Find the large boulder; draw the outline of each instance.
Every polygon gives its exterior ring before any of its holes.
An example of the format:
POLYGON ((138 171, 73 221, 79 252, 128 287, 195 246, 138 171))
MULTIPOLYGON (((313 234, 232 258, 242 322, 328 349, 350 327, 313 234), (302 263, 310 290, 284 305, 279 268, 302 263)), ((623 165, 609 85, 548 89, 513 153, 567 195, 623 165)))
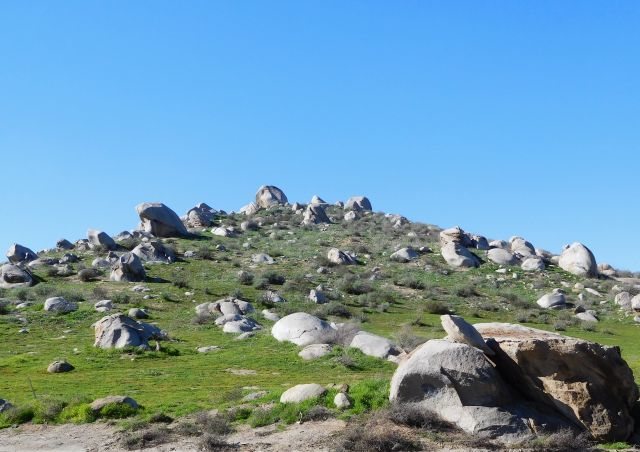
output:
POLYGON ((229 297, 213 302, 204 303, 196 306, 195 310, 198 315, 218 315, 222 316, 229 315, 245 315, 254 312, 254 307, 248 302, 240 299, 229 297))
POLYGON ((514 414, 506 409, 515 399, 497 371, 489 362, 481 351, 466 344, 455 343, 444 340, 430 340, 417 348, 404 360, 400 363, 391 380, 390 397, 391 402, 416 404, 422 409, 436 414, 443 419, 457 425, 469 433, 484 436, 520 439, 531 432, 525 419, 514 414))
POLYGON ((287 204, 288 200, 286 196, 282 190, 275 186, 264 185, 259 188, 256 194, 255 198, 255 202, 257 206, 263 208, 267 208, 278 205, 282 205, 287 204))
POLYGON ((34 281, 32 277, 28 272, 13 264, 4 264, 0 269, 0 288, 4 288, 11 289, 9 288, 28 287, 33 285, 34 281))
POLYGON ((291 342, 299 346, 306 346, 312 344, 332 343, 336 337, 336 329, 328 323, 310 314, 303 312, 297 312, 284 317, 274 324, 271 331, 272 336, 280 342, 286 341, 291 342))
POLYGON ((554 289, 554 291, 550 293, 544 295, 537 300, 537 304, 542 308, 547 309, 562 309, 566 307, 566 299, 564 294, 558 289, 554 289))
POLYGON ((529 257, 525 257, 521 265, 521 269, 525 271, 541 271, 545 269, 544 259, 539 256, 531 256, 529 257))
POLYGON ((337 265, 353 265, 357 264, 357 260, 353 254, 345 252, 337 248, 331 248, 328 252, 327 257, 330 262, 337 265))
POLYGON ((62 297, 53 297, 46 300, 44 304, 44 310, 49 312, 62 313, 60 314, 68 313, 74 311, 78 309, 77 303, 71 302, 62 297))
POLYGON ((136 206, 136 210, 141 220, 140 229, 157 237, 180 237, 188 235, 188 231, 176 213, 164 204, 156 202, 145 202, 136 206))
POLYGON ((325 211, 325 208, 323 204, 309 204, 305 210, 302 223, 303 225, 326 224, 332 223, 331 222, 325 211))
POLYGON ((215 218, 218 212, 205 203, 200 203, 186 212, 186 215, 182 218, 183 222, 187 228, 204 228, 212 226, 214 224, 215 218))
POLYGON ((372 211, 372 206, 370 201, 367 197, 363 196, 353 196, 348 199, 344 206, 344 210, 365 211, 372 211))
POLYGON ((328 390, 319 384, 300 384, 286 390, 281 396, 280 403, 284 404, 289 403, 300 403, 310 399, 316 398, 324 395, 328 390))
POLYGON ((402 353, 403 351, 387 338, 363 331, 359 331, 354 336, 349 346, 358 349, 363 353, 367 355, 382 359, 387 359, 392 356, 396 356, 402 353))
POLYGON ((441 231, 439 237, 441 247, 451 243, 455 243, 460 245, 464 247, 472 247, 472 240, 469 234, 467 233, 461 228, 459 226, 455 226, 441 231))
POLYGON ((523 238, 515 236, 516 237, 511 237, 509 241, 510 245, 511 252, 520 257, 535 256, 536 252, 534 246, 523 238))
POLYGON ((110 280, 115 281, 135 282, 144 281, 146 273, 140 259, 136 254, 130 253, 126 253, 119 257, 112 267, 110 276, 110 280))
POLYGON ((418 252, 414 249, 410 247, 406 247, 398 250, 390 255, 390 259, 398 262, 405 263, 409 262, 418 258, 419 256, 418 252))
POLYGON ((441 247, 441 255, 449 265, 458 268, 467 268, 478 267, 480 263, 479 259, 465 247, 455 242, 450 242, 441 247))
POLYGON ((30 249, 24 246, 14 243, 9 248, 6 255, 10 263, 17 263, 28 262, 37 259, 38 257, 36 253, 30 249))
POLYGON ((509 251, 499 248, 491 248, 487 253, 487 258, 492 262, 499 265, 517 265, 518 261, 517 257, 509 251))
POLYGON ((625 441, 634 430, 634 420, 631 413, 639 395, 631 369, 622 358, 618 347, 610 347, 549 332, 512 324, 496 323, 483 323, 474 325, 497 355, 493 359, 500 374, 529 399, 544 405, 560 413, 575 424, 583 426, 595 439, 605 441, 625 441))
POLYGON ((145 349, 149 348, 148 341, 152 339, 159 340, 167 339, 167 334, 154 325, 136 321, 133 319, 123 314, 114 314, 104 317, 92 325, 95 330, 95 339, 94 346, 105 349, 112 348, 137 347, 145 349))
POLYGON ((592 252, 584 245, 578 242, 574 242, 574 243, 565 247, 559 259, 558 265, 566 271, 579 276, 594 277, 598 276, 598 272, 596 260, 592 252))
POLYGON ((159 240, 153 240, 141 243, 132 250, 131 253, 139 257, 144 262, 154 262, 171 263, 175 262, 176 258, 174 251, 170 248, 166 246, 159 240))
POLYGON ((70 250, 74 248, 74 245, 69 241, 63 238, 59 239, 56 243, 56 250, 60 251, 65 250, 70 250))
POLYGON ((239 213, 247 215, 253 215, 260 210, 260 206, 254 202, 252 202, 244 206, 239 209, 239 213))
POLYGON ((110 236, 105 232, 98 230, 92 229, 87 230, 87 238, 89 242, 90 246, 94 247, 96 246, 105 248, 107 250, 116 250, 118 247, 116 243, 111 236, 110 236))

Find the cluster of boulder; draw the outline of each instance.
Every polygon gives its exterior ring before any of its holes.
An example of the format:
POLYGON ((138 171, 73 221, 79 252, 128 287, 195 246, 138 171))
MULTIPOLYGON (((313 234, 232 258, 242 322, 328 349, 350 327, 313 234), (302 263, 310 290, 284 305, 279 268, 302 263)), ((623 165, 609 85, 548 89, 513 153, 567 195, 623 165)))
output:
POLYGON ((503 323, 468 324, 460 317, 442 316, 442 326, 448 334, 446 339, 426 341, 401 361, 391 381, 390 401, 415 404, 470 433, 509 441, 520 441, 533 435, 563 429, 588 432, 594 439, 602 441, 625 441, 635 429, 632 413, 639 394, 631 370, 622 358, 618 349, 523 326, 503 323))
MULTIPOLYGON (((489 241, 483 236, 469 234, 459 227, 454 227, 440 231, 440 239, 441 255, 449 265, 459 268, 468 268, 479 267, 483 262, 478 255, 470 251, 471 249, 482 250, 487 260, 502 266, 518 266, 525 271, 542 271, 549 265, 553 264, 572 274, 585 277, 597 277, 600 273, 593 253, 583 244, 576 242, 564 247, 562 253, 556 257, 543 249, 537 249, 529 242, 522 237, 514 236, 509 241, 499 240, 489 241)), ((603 275, 615 275, 615 270, 606 264, 602 267, 603 275)))
POLYGON ((251 334, 255 331, 262 329, 261 325, 247 315, 255 311, 251 303, 237 298, 230 297, 214 302, 204 303, 195 307, 196 314, 201 317, 216 316, 215 324, 222 327, 224 333, 245 334, 251 334))
POLYGON ((397 362, 405 352, 387 338, 363 331, 353 330, 351 325, 330 323, 304 312, 296 312, 283 317, 274 324, 271 330, 272 337, 281 342, 290 342, 303 347, 299 354, 303 359, 314 359, 326 355, 331 351, 334 344, 342 344, 359 350, 366 355, 397 362))

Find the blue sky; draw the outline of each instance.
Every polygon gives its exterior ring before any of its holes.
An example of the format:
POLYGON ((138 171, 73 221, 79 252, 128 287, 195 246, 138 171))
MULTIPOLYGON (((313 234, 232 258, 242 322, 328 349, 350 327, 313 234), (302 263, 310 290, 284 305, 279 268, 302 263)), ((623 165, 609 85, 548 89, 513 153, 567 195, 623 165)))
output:
POLYGON ((633 1, 440 2, 340 1, 306 2, 120 1, 0 1, 0 165, 4 179, 1 191, 0 251, 15 241, 37 249, 53 245, 57 238, 80 239, 91 226, 113 234, 138 224, 133 206, 142 201, 163 201, 181 214, 201 200, 219 209, 234 210, 250 201, 260 184, 275 184, 284 189, 290 200, 308 201, 315 193, 332 202, 357 193, 369 196, 375 208, 446 227, 455 225, 497 239, 521 234, 538 246, 557 252, 565 242, 582 241, 594 251, 598 260, 622 268, 640 270, 640 260, 633 238, 639 221, 637 177, 640 163, 640 3, 633 1))

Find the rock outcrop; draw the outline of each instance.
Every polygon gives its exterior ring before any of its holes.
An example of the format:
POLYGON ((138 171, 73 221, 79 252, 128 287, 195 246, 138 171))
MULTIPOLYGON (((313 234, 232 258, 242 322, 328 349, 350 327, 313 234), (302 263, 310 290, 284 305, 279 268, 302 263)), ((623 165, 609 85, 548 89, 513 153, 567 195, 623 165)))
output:
POLYGON ((188 231, 176 213, 168 207, 162 203, 154 202, 144 202, 135 207, 141 221, 140 230, 151 234, 156 237, 182 237, 188 235, 188 231))
POLYGON ((266 185, 259 188, 256 194, 255 198, 255 202, 258 207, 263 208, 267 208, 278 205, 282 205, 287 204, 288 200, 286 196, 282 190, 275 186, 266 185))
POLYGON ((140 259, 136 254, 130 253, 126 253, 120 256, 112 267, 110 278, 113 281, 136 282, 145 281, 146 273, 140 259))
POLYGON ((299 346, 306 346, 312 344, 330 344, 336 339, 336 329, 328 323, 310 314, 303 312, 297 312, 284 317, 274 324, 271 331, 272 336, 280 342, 285 341, 291 342, 299 346))
POLYGON ((596 277, 598 273, 596 260, 592 252, 584 245, 578 242, 574 242, 574 243, 565 247, 559 259, 558 265, 563 269, 575 275, 587 277, 596 277))
POLYGON ((93 325, 95 332, 95 339, 94 346, 105 349, 112 348, 137 347, 144 349, 149 349, 148 341, 152 339, 157 340, 163 340, 167 338, 167 334, 154 325, 136 321, 133 319, 123 314, 114 314, 102 318, 93 325))

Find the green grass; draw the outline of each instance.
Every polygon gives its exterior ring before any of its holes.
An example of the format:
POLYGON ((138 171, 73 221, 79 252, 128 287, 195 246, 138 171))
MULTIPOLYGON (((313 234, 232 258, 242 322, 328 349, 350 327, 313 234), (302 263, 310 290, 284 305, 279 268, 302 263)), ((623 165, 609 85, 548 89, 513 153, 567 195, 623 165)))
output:
MULTIPOLYGON (((526 310, 527 326, 550 330, 562 313, 538 310, 534 300, 563 281, 573 284, 581 280, 554 267, 541 274, 527 274, 518 270, 519 278, 497 281, 496 266, 490 263, 468 271, 450 270, 438 254, 437 234, 425 234, 426 229, 412 224, 396 230, 381 216, 368 217, 348 226, 333 224, 326 231, 295 226, 300 220, 281 209, 264 215, 268 223, 272 220, 292 231, 278 230, 278 239, 271 239, 269 227, 244 233, 238 238, 220 238, 204 232, 198 239, 170 239, 179 256, 186 250, 208 249, 205 258, 186 259, 170 265, 147 265, 149 280, 144 284, 155 298, 144 300, 144 294, 129 291, 133 284, 107 282, 108 274, 99 281, 81 282, 75 277, 50 277, 44 267, 35 272, 42 282, 31 288, 18 291, 0 291, 1 298, 33 300, 36 304, 18 314, 28 320, 24 325, 15 312, 0 315, 0 396, 18 407, 12 418, 0 417, 0 427, 26 421, 89 422, 95 418, 87 409, 87 402, 107 395, 129 395, 145 408, 135 415, 141 419, 159 412, 175 417, 213 408, 230 408, 240 403, 236 395, 248 393, 242 387, 257 387, 268 392, 267 401, 274 402, 285 389, 299 383, 350 384, 354 405, 346 416, 376 409, 386 403, 387 387, 379 382, 388 382, 396 366, 340 347, 331 354, 317 361, 302 361, 295 345, 277 342, 268 334, 272 323, 260 317, 263 290, 238 282, 238 270, 249 270, 258 282, 275 274, 286 276, 285 285, 269 284, 288 301, 271 307, 282 316, 300 310, 315 312, 321 308, 305 300, 309 290, 320 284, 326 285, 333 300, 328 318, 342 323, 346 319, 331 316, 331 312, 349 312, 362 329, 390 337, 402 330, 427 339, 444 337, 437 312, 445 308, 474 323, 493 321, 517 322, 518 314, 526 310), (93 302, 106 298, 112 298, 121 312, 133 307, 147 307, 154 321, 175 340, 163 343, 161 352, 106 351, 93 348, 93 323, 105 315, 94 311, 93 302), (193 324, 195 305, 239 293, 256 306, 256 318, 265 329, 249 340, 237 341, 213 324, 193 324), (349 250, 365 248, 371 257, 360 256, 361 266, 332 267, 329 274, 319 274, 314 270, 323 263, 328 249, 335 246, 349 250), (397 243, 430 246, 435 253, 421 256, 417 262, 402 264, 389 261, 390 252, 397 243), (46 297, 62 295, 80 303, 80 310, 66 315, 52 315, 41 309, 46 297), (47 374, 47 364, 57 359, 66 359, 76 367, 71 373, 47 374), (252 265, 251 254, 267 252, 277 259, 274 265, 252 265), (198 354, 195 347, 218 344, 222 350, 209 354, 198 354), (42 400, 58 400, 62 405, 50 406, 48 411, 38 407, 42 400), (368 278, 373 267, 379 266, 384 277, 373 281, 368 278), (411 228, 421 231, 418 239, 409 239, 406 235, 411 228), (229 369, 248 369, 256 373, 238 376, 229 369), (243 249, 241 244, 250 237, 253 249, 243 249), (215 251, 216 244, 223 244, 228 251, 215 251), (24 326, 30 331, 26 335, 17 332, 24 326)), ((570 322, 564 334, 619 347, 636 376, 640 375, 640 344, 637 340, 638 326, 629 318, 624 318, 611 301, 605 305, 594 304, 602 320, 592 332, 570 322)), ((285 423, 312 405, 331 406, 332 399, 325 399, 297 407, 280 407, 258 414, 251 405, 243 414, 252 423, 268 422, 276 418, 285 423)), ((82 264, 89 266, 95 255, 79 252, 82 264)), ((238 224, 244 218, 232 216, 222 221, 226 224, 238 224)), ((595 288, 605 282, 590 281, 595 288)))

